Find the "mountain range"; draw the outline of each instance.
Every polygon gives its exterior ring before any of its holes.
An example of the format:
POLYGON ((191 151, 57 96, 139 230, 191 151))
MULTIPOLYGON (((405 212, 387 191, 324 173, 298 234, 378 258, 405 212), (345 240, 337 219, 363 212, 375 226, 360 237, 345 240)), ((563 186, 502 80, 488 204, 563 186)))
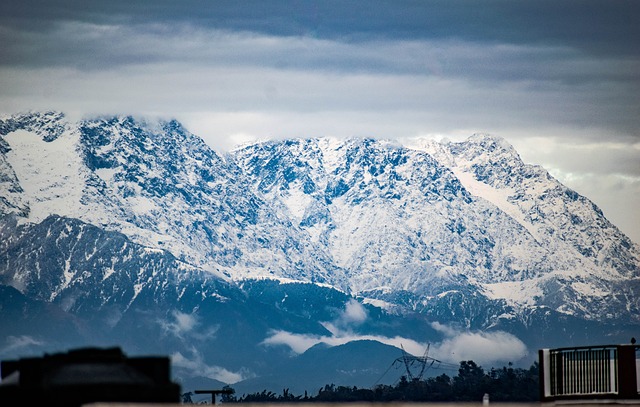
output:
POLYGON ((472 359, 485 364, 508 362, 533 363, 537 348, 626 342, 640 326, 640 248, 611 223, 592 201, 561 184, 542 167, 524 163, 512 146, 500 137, 478 133, 461 142, 418 139, 402 144, 390 140, 314 138, 277 140, 244 145, 225 153, 216 152, 174 120, 147 120, 126 116, 96 117, 73 121, 58 112, 28 112, 0 118, 0 358, 33 355, 80 346, 123 346, 127 354, 163 353, 171 356, 176 376, 185 389, 231 384, 240 391, 283 390, 314 392, 332 378, 335 384, 369 386, 381 380, 396 380, 401 372, 384 377, 396 354, 429 352, 435 361, 431 371, 451 369, 461 360, 472 359))

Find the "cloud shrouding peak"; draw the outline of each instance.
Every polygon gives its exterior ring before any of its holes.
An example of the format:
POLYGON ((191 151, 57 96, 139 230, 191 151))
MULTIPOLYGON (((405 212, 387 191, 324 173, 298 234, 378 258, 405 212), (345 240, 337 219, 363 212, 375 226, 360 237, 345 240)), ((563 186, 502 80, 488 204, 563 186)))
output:
POLYGON ((0 111, 9 114, 27 110, 59 110, 78 116, 93 114, 150 115, 178 119, 216 150, 228 150, 240 142, 266 138, 363 136, 385 138, 418 137, 426 134, 455 135, 482 132, 500 135, 516 146, 519 153, 572 178, 595 180, 570 184, 595 202, 636 241, 640 243, 640 221, 632 208, 638 207, 640 120, 640 52, 634 39, 640 35, 640 3, 631 1, 539 1, 534 4, 490 0, 475 8, 464 2, 325 2, 311 5, 304 2, 215 2, 215 7, 195 0, 148 3, 80 1, 49 2, 7 0, 0 5, 0 111), (564 154, 541 151, 534 138, 577 147, 564 154), (603 142, 621 145, 621 149, 590 150, 581 147, 603 142), (606 164, 626 162, 625 172, 611 173, 606 164), (594 164, 591 168, 575 167, 578 162, 594 164))

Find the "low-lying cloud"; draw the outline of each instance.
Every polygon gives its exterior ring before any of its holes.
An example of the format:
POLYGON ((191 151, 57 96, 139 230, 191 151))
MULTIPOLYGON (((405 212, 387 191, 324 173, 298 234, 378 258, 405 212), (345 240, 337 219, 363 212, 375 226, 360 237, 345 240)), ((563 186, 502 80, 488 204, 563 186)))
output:
POLYGON ((371 340, 400 348, 402 347, 408 352, 415 355, 422 355, 428 345, 414 340, 398 336, 394 337, 389 337, 377 335, 371 335, 350 333, 342 331, 336 331, 329 336, 325 335, 298 334, 280 330, 275 330, 261 344, 270 346, 281 345, 288 346, 294 352, 298 354, 303 353, 310 348, 321 343, 331 346, 339 346, 353 341, 366 340, 371 340))
POLYGON ((231 384, 238 382, 246 378, 242 373, 230 371, 222 367, 216 366, 205 362, 199 352, 195 349, 191 349, 191 355, 184 355, 180 352, 177 352, 171 355, 172 364, 175 368, 182 369, 187 372, 193 377, 200 376, 220 381, 224 383, 231 384))
POLYGON ((180 339, 185 339, 186 336, 190 339, 202 340, 209 339, 216 333, 219 328, 219 325, 207 326, 201 325, 200 318, 195 314, 183 313, 177 310, 172 312, 170 320, 158 320, 158 323, 161 327, 164 333, 180 339))
POLYGON ((345 305, 345 309, 340 312, 338 316, 334 321, 321 323, 322 325, 334 335, 343 336, 343 332, 341 331, 351 332, 351 329, 361 325, 368 317, 368 312, 364 306, 354 299, 350 299, 345 305))
POLYGON ((461 330, 435 322, 431 326, 442 334, 444 339, 439 342, 430 344, 399 336, 391 337, 376 335, 354 333, 351 328, 365 322, 368 316, 364 307, 355 300, 351 300, 345 307, 344 311, 333 321, 322 324, 330 331, 331 335, 320 335, 293 333, 281 330, 274 330, 261 344, 268 346, 287 346, 296 354, 303 353, 312 347, 321 343, 331 346, 339 346, 353 341, 364 340, 371 340, 406 350, 410 354, 418 356, 423 355, 428 347, 430 356, 443 362, 456 364, 464 360, 472 360, 481 365, 489 365, 501 362, 517 362, 528 356, 527 346, 514 335, 502 331, 488 332, 478 331, 474 332, 461 330))
POLYGON ((322 343, 332 346, 339 346, 353 341, 362 340, 371 340, 397 347, 402 347, 410 353, 418 354, 422 354, 427 345, 408 338, 404 338, 399 336, 393 337, 355 333, 354 330, 365 322, 369 317, 367 310, 363 305, 354 299, 350 299, 345 305, 345 308, 331 321, 321 323, 332 335, 320 335, 293 333, 281 330, 274 330, 261 344, 268 346, 274 346, 283 345, 289 347, 294 353, 299 354, 303 353, 310 348, 318 344, 322 343))
POLYGON ((440 332, 445 336, 444 340, 431 346, 432 354, 439 359, 444 361, 453 363, 465 360, 472 360, 481 365, 491 364, 497 362, 514 362, 522 359, 528 355, 526 345, 519 339, 513 335, 502 331, 488 332, 476 331, 478 332, 460 331, 436 322, 433 322, 432 327, 440 332))

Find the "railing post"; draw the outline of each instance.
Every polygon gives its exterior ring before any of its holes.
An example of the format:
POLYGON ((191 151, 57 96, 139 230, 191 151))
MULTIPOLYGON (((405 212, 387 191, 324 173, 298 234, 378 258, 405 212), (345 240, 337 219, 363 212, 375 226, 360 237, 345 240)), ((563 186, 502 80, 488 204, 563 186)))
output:
POLYGON ((550 372, 551 372, 549 360, 549 349, 541 349, 538 351, 539 359, 539 396, 541 401, 547 401, 551 395, 550 372))
POLYGON ((625 399, 634 399, 638 398, 637 380, 636 373, 636 364, 635 345, 618 345, 618 369, 619 391, 619 397, 625 399))

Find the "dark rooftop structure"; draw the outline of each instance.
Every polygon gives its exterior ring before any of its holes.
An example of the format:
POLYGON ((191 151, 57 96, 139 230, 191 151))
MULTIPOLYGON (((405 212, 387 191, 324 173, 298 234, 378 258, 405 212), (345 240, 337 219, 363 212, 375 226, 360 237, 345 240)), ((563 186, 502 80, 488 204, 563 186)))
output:
POLYGON ((134 402, 177 403, 180 398, 180 386, 170 381, 170 361, 168 357, 128 357, 118 348, 81 348, 64 353, 46 354, 42 357, 3 361, 0 365, 0 406, 27 405, 78 406, 93 402, 134 402))

